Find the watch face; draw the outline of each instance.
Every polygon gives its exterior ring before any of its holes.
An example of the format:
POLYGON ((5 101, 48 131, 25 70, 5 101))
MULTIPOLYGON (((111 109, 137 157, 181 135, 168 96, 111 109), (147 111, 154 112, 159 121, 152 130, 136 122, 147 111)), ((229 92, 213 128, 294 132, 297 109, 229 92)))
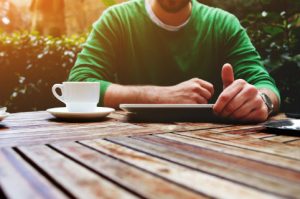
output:
POLYGON ((274 106, 271 100, 265 93, 261 93, 261 96, 263 100, 268 108, 269 115, 271 113, 272 113, 274 106))
POLYGON ((266 95, 265 95, 267 103, 273 108, 273 105, 271 99, 266 95))

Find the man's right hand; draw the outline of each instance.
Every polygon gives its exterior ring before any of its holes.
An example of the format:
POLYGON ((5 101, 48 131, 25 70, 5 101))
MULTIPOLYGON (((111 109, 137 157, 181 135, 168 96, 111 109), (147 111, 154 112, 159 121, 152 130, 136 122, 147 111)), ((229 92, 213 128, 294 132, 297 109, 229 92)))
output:
POLYGON ((165 93, 160 93, 160 95, 162 95, 159 99, 160 103, 179 104, 207 104, 210 98, 213 96, 214 92, 214 88, 212 84, 208 82, 201 79, 195 78, 189 80, 176 85, 175 86, 167 87, 165 93))
POLYGON ((135 103, 146 104, 207 104, 209 99, 214 95, 214 89, 212 84, 206 81, 196 78, 194 78, 189 80, 173 86, 168 86, 164 87, 158 86, 126 86, 115 84, 111 84, 107 89, 104 99, 104 105, 111 107, 118 108, 120 104, 124 103, 129 104, 135 103))

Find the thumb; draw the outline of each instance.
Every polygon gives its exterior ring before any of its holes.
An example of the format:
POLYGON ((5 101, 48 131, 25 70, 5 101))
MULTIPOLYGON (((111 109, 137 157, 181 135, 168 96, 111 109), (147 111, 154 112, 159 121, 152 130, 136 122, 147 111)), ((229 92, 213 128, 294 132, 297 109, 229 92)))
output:
POLYGON ((222 74, 221 74, 223 85, 223 89, 224 89, 230 85, 232 82, 233 84, 234 79, 234 75, 232 66, 230 65, 232 64, 224 64, 222 70, 222 74))

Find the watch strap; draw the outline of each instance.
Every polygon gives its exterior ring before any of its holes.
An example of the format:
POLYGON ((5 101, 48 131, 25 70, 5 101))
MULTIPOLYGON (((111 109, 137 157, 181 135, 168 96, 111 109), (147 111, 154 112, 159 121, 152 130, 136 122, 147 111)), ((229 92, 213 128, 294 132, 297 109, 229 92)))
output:
POLYGON ((270 98, 267 94, 261 92, 259 93, 268 109, 268 115, 271 115, 272 114, 274 110, 274 106, 271 99, 270 98))

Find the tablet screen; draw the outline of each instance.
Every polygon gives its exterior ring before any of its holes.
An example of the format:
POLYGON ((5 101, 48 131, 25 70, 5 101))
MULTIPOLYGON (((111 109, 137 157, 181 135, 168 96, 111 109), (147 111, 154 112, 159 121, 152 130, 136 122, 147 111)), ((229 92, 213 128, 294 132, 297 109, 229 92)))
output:
POLYGON ((266 123, 265 126, 268 128, 273 129, 284 130, 288 130, 299 131, 300 133, 300 120, 296 119, 288 119, 284 120, 272 121, 266 123))

